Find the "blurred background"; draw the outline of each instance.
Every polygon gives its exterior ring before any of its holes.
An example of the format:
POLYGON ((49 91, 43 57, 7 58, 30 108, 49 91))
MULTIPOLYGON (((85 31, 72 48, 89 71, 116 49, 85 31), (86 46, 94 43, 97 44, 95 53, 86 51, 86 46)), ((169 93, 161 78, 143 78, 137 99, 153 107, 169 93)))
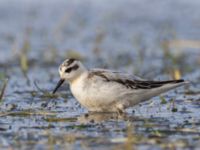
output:
MULTIPOLYGON (((166 141, 173 145, 169 140, 181 141, 183 144, 178 148, 199 147, 199 138, 195 139, 199 134, 200 130, 198 126, 200 121, 198 117, 200 100, 200 24, 200 0, 150 0, 54 0, 0 0, 0 112, 0 148, 10 148, 17 147, 21 149, 33 148, 37 149, 44 148, 50 145, 55 149, 56 142, 60 142, 58 137, 62 137, 67 132, 73 135, 65 135, 69 141, 65 141, 67 145, 73 148, 80 147, 80 143, 84 141, 79 137, 88 139, 90 137, 100 140, 105 139, 109 144, 111 148, 115 147, 115 142, 122 147, 126 142, 127 130, 132 133, 133 128, 127 128, 127 121, 121 121, 119 125, 109 122, 103 123, 104 129, 110 130, 106 136, 97 126, 81 126, 75 121, 76 117, 88 111, 79 105, 71 95, 67 85, 63 86, 58 94, 53 96, 50 93, 59 79, 58 70, 58 65, 67 58, 76 58, 82 60, 88 68, 99 67, 128 72, 149 79, 162 80, 183 78, 192 82, 189 86, 170 93, 165 97, 158 97, 156 102, 149 101, 143 105, 130 110, 128 112, 134 112, 137 117, 151 118, 153 116, 167 119, 155 125, 160 129, 167 128, 164 130, 175 132, 175 136, 163 133, 160 130, 155 132, 142 132, 138 127, 134 128, 134 133, 140 137, 151 137, 152 134, 159 137, 163 137, 163 142, 168 149, 166 141), (193 133, 186 138, 183 133, 176 133, 173 128, 180 125, 193 133), (61 120, 52 119, 52 114, 61 120), (87 136, 78 135, 73 133, 77 132, 87 136), (114 142, 107 140, 115 137, 114 142), (174 126, 166 128, 165 124, 174 126), (26 144, 32 141, 32 144, 26 144)), ((153 147, 147 143, 147 148, 162 148, 159 142, 154 141, 156 145, 153 147)), ((146 123, 142 118, 142 123, 137 120, 136 123, 147 129, 146 123)), ((89 140, 86 145, 92 148, 95 144, 89 140)), ((138 142, 136 147, 144 148, 144 144, 138 142)), ((104 145, 98 145, 99 140, 96 147, 105 148, 104 145)))
POLYGON ((56 66, 66 58, 73 57, 79 58, 88 61, 99 63, 102 68, 108 66, 116 68, 124 66, 130 66, 129 70, 138 73, 143 73, 142 70, 149 71, 151 67, 157 67, 152 71, 157 71, 161 68, 166 69, 176 67, 179 69, 185 70, 195 61, 199 63, 200 33, 200 22, 199 18, 200 10, 199 11, 200 2, 196 0, 189 1, 185 0, 180 0, 174 1, 168 0, 164 1, 154 0, 150 3, 146 0, 141 1, 135 0, 127 0, 123 1, 119 0, 113 1, 98 0, 94 1, 90 0, 86 0, 82 1, 78 0, 73 1, 55 0, 42 1, 36 0, 15 0, 9 1, 1 0, 0 3, 0 50, 0 63, 8 65, 19 65, 28 71, 29 67, 42 65, 51 65, 56 66), (163 62, 159 63, 164 59, 169 66, 163 67, 163 62), (187 54, 194 55, 186 58, 187 54), (187 68, 181 67, 182 63, 187 68))

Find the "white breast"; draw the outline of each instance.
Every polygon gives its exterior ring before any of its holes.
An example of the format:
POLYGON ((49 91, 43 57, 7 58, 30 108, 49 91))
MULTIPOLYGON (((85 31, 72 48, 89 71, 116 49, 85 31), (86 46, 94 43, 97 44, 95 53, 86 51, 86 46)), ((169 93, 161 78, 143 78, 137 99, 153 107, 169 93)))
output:
POLYGON ((82 75, 76 79, 71 83, 70 84, 70 88, 73 95, 83 106, 85 106, 87 94, 85 86, 85 75, 82 75))
POLYGON ((121 100, 121 98, 120 96, 124 95, 124 91, 122 91, 122 88, 118 85, 120 84, 108 84, 97 77, 97 78, 88 79, 87 76, 88 75, 81 75, 80 77, 73 82, 70 85, 72 93, 77 100, 85 107, 91 111, 100 111, 104 110, 108 111, 108 107, 110 109, 115 109, 111 106, 117 101, 121 100))

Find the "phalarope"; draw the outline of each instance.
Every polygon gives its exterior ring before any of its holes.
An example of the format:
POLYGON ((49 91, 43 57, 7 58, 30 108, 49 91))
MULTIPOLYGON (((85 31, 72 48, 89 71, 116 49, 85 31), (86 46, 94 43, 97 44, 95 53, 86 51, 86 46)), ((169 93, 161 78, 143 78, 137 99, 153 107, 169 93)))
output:
POLYGON ((104 112, 118 112, 122 113, 127 108, 149 99, 162 93, 183 85, 189 82, 180 79, 180 80, 156 81, 148 81, 135 76, 120 72, 102 69, 96 69, 88 70, 79 60, 73 59, 66 59, 59 67, 60 80, 52 93, 55 93, 60 86, 66 81, 69 83, 71 91, 73 95, 79 102, 82 106, 86 107, 89 111, 104 112))

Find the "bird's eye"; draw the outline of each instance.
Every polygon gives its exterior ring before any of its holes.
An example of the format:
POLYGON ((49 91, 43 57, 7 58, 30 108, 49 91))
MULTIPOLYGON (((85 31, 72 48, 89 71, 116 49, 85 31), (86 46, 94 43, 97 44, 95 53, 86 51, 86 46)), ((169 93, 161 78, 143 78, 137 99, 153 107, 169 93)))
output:
POLYGON ((67 73, 71 72, 72 68, 69 68, 65 70, 65 73, 67 73))

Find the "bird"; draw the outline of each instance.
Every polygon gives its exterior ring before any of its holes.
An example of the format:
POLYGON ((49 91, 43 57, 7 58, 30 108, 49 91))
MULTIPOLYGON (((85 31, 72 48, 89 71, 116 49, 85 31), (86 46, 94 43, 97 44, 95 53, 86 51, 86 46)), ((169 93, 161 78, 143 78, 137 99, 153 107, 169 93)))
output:
POLYGON ((59 67, 59 71, 60 79, 52 93, 55 94, 56 92, 63 83, 66 82, 68 83, 72 94, 78 102, 90 112, 111 112, 124 113, 126 109, 133 106, 150 99, 160 94, 168 91, 183 85, 187 84, 189 82, 182 79, 176 80, 157 81, 151 80, 146 80, 137 76, 122 72, 118 71, 114 71, 106 69, 88 69, 84 66, 80 60, 72 58, 67 58, 59 67))

